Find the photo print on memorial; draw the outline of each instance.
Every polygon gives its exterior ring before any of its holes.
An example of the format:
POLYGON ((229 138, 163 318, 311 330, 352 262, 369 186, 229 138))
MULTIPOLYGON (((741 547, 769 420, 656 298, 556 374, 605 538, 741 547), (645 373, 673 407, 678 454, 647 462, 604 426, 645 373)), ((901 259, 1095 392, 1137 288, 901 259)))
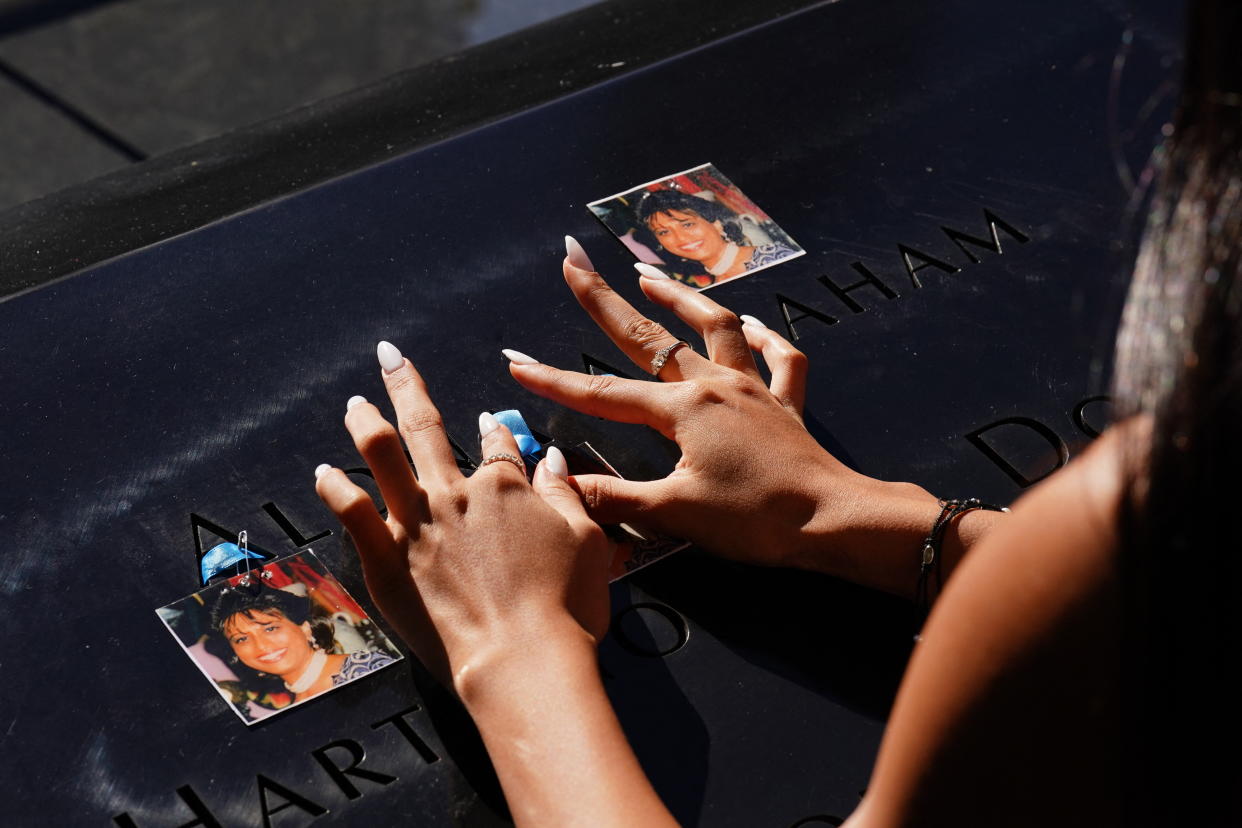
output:
POLYGON ((654 532, 648 529, 640 530, 629 524, 604 526, 606 534, 614 546, 609 569, 609 581, 614 581, 652 564, 661 559, 691 546, 689 542, 654 532))
POLYGON ((803 255, 805 251, 717 168, 709 163, 641 185, 586 205, 641 262, 655 266, 668 275, 702 290, 803 255))
POLYGON ((310 550, 256 567, 249 572, 228 578, 155 611, 208 681, 248 726, 398 662, 404 658, 362 608, 310 550))

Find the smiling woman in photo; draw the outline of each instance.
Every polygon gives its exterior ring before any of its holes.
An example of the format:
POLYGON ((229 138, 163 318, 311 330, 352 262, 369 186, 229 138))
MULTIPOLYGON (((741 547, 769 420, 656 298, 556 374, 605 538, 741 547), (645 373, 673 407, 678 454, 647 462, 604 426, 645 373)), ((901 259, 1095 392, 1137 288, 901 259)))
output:
POLYGON ((384 653, 365 651, 346 654, 337 651, 331 619, 312 617, 311 601, 288 590, 259 585, 257 593, 248 588, 227 588, 221 591, 212 610, 212 626, 227 642, 233 654, 233 668, 247 686, 247 673, 261 681, 265 677, 278 678, 297 703, 391 663, 395 660, 384 653))
POLYGON ((749 244, 737 215, 726 207, 712 200, 668 189, 647 192, 637 204, 637 216, 664 250, 676 257, 693 262, 707 272, 713 279, 706 284, 713 284, 739 276, 797 254, 795 249, 778 241, 759 245, 749 244))

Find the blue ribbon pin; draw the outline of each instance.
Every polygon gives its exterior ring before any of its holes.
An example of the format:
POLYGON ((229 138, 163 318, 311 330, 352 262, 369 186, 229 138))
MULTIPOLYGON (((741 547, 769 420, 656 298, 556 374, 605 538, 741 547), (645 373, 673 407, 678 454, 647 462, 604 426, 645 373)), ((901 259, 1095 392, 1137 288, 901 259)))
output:
POLYGON ((206 552, 201 561, 201 574, 203 586, 207 584, 214 576, 248 558, 263 561, 262 556, 247 549, 243 549, 235 543, 225 542, 217 545, 206 552))
POLYGON ((541 444, 537 441, 518 410, 506 410, 493 413, 496 420, 509 429, 515 438, 519 451, 523 457, 532 457, 542 449, 541 444))

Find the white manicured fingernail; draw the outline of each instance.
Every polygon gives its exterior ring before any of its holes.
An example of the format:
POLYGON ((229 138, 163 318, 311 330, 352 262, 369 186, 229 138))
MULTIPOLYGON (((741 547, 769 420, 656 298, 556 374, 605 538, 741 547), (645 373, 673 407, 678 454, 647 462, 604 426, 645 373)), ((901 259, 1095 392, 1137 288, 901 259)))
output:
POLYGON ((539 364, 538 361, 527 355, 517 351, 509 349, 502 349, 502 354, 512 362, 519 365, 532 365, 539 364))
POLYGON ((650 264, 640 262, 634 264, 634 268, 638 271, 641 277, 651 279, 660 280, 672 278, 662 271, 650 264))
POLYGON ((402 367, 404 361, 401 352, 393 345, 386 341, 380 341, 377 346, 377 357, 380 365, 385 373, 390 373, 402 367))
POLYGON ((768 327, 758 319, 749 315, 742 314, 739 317, 743 324, 748 324, 765 329, 768 327))
POLYGON ((356 406, 367 402, 364 396, 355 395, 348 399, 346 408, 347 412, 356 406))
POLYGON ((499 423, 493 415, 487 412, 484 412, 479 415, 479 420, 478 427, 480 438, 485 437, 499 427, 499 423))
POLYGON ((554 446, 549 446, 546 453, 545 464, 548 471, 559 478, 564 479, 568 477, 568 470, 566 461, 563 454, 560 449, 554 446))
POLYGON ((575 267, 584 270, 593 272, 595 269, 587 254, 578 241, 571 236, 565 235, 565 241, 566 251, 569 262, 575 267))
POLYGON ((332 468, 330 465, 325 463, 317 466, 314 471, 314 474, 316 481, 332 468))

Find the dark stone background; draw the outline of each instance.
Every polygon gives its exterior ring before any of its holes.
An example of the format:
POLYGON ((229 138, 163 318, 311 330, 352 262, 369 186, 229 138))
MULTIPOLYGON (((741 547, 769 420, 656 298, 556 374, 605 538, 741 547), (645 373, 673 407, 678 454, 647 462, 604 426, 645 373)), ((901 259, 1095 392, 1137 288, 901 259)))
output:
MULTIPOLYGON (((1106 386, 1109 346, 1124 285, 1136 195, 1130 185, 1158 136, 1176 63, 1176 30, 1114 4, 1057 0, 1027 13, 976 0, 925 4, 841 0, 632 71, 604 69, 572 94, 554 94, 535 71, 524 103, 477 80, 505 73, 485 60, 456 76, 451 62, 432 69, 446 99, 475 88, 481 128, 406 129, 407 151, 326 182, 324 172, 376 152, 392 111, 409 112, 409 77, 345 103, 178 151, 33 207, 7 226, 6 264, 56 255, 27 285, 116 253, 124 254, 0 303, 0 464, 10 480, 0 491, 5 636, 0 641, 0 772, 16 792, 6 817, 20 823, 175 825, 191 821, 194 796, 224 825, 262 825, 260 791, 278 784, 330 810, 319 818, 294 805, 277 812, 271 824, 499 824, 505 819, 483 755, 460 711, 410 662, 247 730, 209 689, 153 613, 195 588, 195 530, 205 544, 245 527, 255 544, 282 555, 305 545, 274 522, 269 504, 308 537, 333 532, 309 544, 358 596, 363 592, 355 559, 310 488, 316 463, 357 463, 340 423, 344 401, 355 392, 382 400, 372 346, 392 339, 421 367, 469 464, 478 410, 518 406, 536 428, 569 442, 588 440, 631 478, 666 474, 676 453, 655 435, 563 411, 514 387, 497 350, 512 346, 557 366, 580 367, 586 354, 627 368, 574 304, 559 279, 560 236, 574 233, 625 296, 640 302, 628 255, 584 209, 587 202, 651 178, 711 160, 807 249, 807 256, 713 289, 712 297, 794 335, 813 365, 807 410, 811 431, 847 462, 876 477, 913 480, 944 496, 976 495, 1007 503, 1023 488, 966 437, 1017 416, 1042 425, 1072 454, 1107 417, 1079 406, 1106 386), (364 765, 399 777, 389 785, 361 782, 353 799, 315 757, 346 755, 343 741, 365 748, 364 765), (973 261, 942 228, 987 236, 986 208, 1023 233, 973 261), (869 267, 901 296, 858 290, 855 313, 823 284, 853 282, 855 261, 869 267), (898 244, 951 263, 951 273, 925 268, 915 289, 902 263, 898 244), (424 752, 383 720, 403 711, 424 752), (186 173, 189 158, 220 150, 212 171, 186 173), (64 237, 65 213, 99 219, 64 237), (794 301, 822 315, 800 320, 794 301)), ((731 566, 683 553, 614 587, 614 629, 600 651, 608 688, 642 763, 680 821, 706 825, 826 825, 852 810, 868 774, 910 642, 910 607, 825 578, 731 566)), ((1014 424, 988 431, 990 445, 1030 479, 1058 463, 1057 446, 1014 424)), ((562 48, 532 37, 529 54, 562 55, 562 48)))

